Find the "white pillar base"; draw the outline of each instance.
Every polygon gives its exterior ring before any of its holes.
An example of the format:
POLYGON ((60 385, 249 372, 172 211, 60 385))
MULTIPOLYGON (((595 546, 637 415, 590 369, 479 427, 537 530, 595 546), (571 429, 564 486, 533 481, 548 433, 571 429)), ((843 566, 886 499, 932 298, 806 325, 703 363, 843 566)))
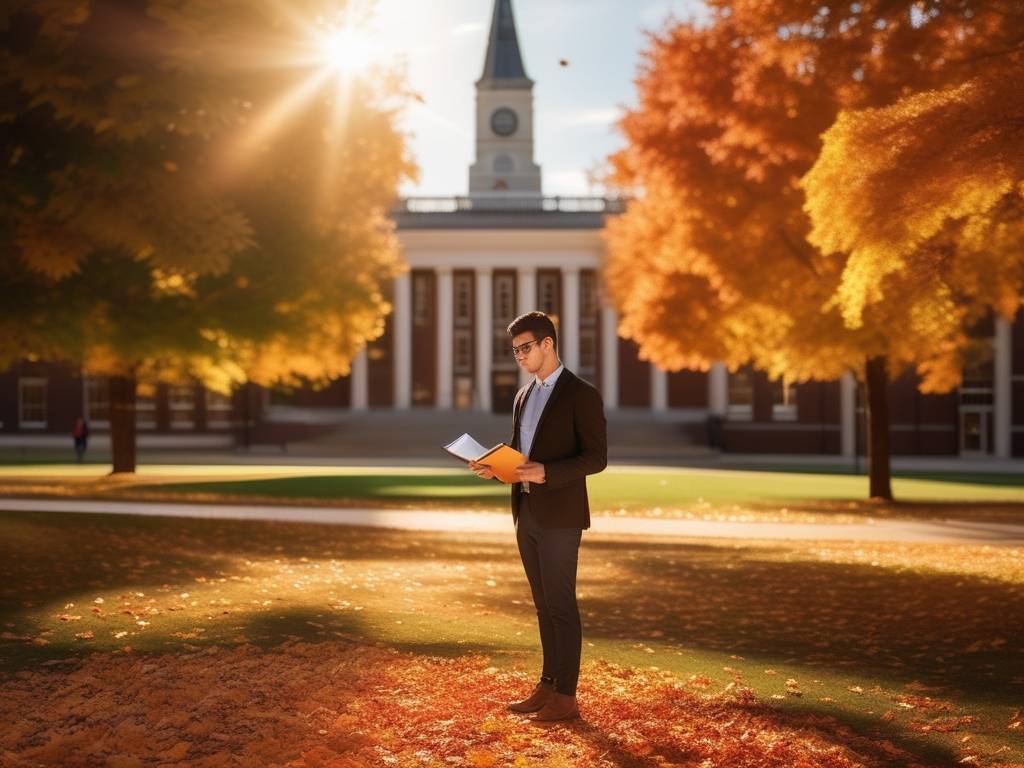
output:
POLYGON ((412 314, 411 275, 407 272, 395 278, 394 293, 394 315, 393 319, 394 347, 393 373, 394 377, 394 408, 399 409, 407 409, 411 406, 412 374, 412 351, 411 334, 412 314))
POLYGON ((367 352, 365 345, 353 359, 351 365, 351 391, 350 408, 354 411, 364 411, 368 409, 368 363, 367 352))
MULTIPOLYGON (((532 267, 519 267, 517 274, 517 316, 537 309, 537 278, 536 269, 532 267)), ((519 372, 519 382, 521 387, 526 385, 532 377, 528 372, 520 367, 519 372)))
POLYGON ((650 374, 651 378, 651 404, 652 411, 659 413, 667 412, 668 408, 668 372, 660 368, 653 364, 651 364, 650 374))
POLYGON ((855 377, 852 372, 847 371, 840 379, 840 412, 841 456, 848 458, 854 458, 856 453, 856 391, 857 385, 855 377))
POLYGON ((708 413, 724 417, 728 414, 728 370, 724 362, 716 362, 711 365, 708 375, 708 413))

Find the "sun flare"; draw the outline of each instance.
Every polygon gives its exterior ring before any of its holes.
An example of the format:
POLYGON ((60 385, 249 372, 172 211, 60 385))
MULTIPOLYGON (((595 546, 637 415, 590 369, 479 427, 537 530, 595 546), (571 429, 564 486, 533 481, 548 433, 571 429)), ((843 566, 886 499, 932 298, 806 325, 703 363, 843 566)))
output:
POLYGON ((370 68, 378 61, 377 51, 369 39, 369 30, 355 26, 343 26, 323 32, 318 32, 315 37, 314 46, 318 60, 323 66, 338 74, 357 74, 370 68))

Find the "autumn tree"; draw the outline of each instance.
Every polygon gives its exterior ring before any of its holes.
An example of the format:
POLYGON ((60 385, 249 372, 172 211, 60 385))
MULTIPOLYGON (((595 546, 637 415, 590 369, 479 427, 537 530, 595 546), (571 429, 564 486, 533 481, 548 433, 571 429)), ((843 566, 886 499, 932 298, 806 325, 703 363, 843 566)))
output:
POLYGON ((303 379, 321 381, 344 374, 357 348, 382 332, 382 316, 389 310, 382 287, 401 269, 396 235, 386 213, 401 180, 415 172, 395 121, 406 94, 396 73, 376 71, 359 76, 330 67, 330 29, 349 20, 344 3, 148 0, 140 3, 90 0, 83 2, 10 2, 0 14, 0 33, 5 38, 0 70, 5 105, 0 122, 0 149, 6 171, 0 189, 5 256, 0 267, 4 309, 0 324, 0 365, 25 357, 78 360, 85 372, 111 376, 113 471, 135 470, 134 405, 136 386, 195 379, 223 392, 244 381, 267 385, 303 379))
MULTIPOLYGON (((942 335, 952 338, 993 309, 1011 321, 1020 307, 1024 273, 1024 35, 1015 46, 977 59, 974 75, 964 83, 912 93, 885 107, 843 111, 825 134, 821 156, 803 180, 812 227, 808 240, 823 251, 848 253, 837 295, 839 308, 848 327, 857 327, 873 305, 901 299, 893 289, 908 278, 929 286, 934 324, 947 326, 942 335)), ((942 391, 958 385, 964 364, 965 338, 920 365, 925 390, 942 391)))
POLYGON ((866 303, 857 322, 843 309, 849 250, 820 247, 809 239, 811 227, 801 180, 819 158, 822 136, 843 110, 889 105, 906 93, 967 81, 977 61, 1012 44, 1021 18, 991 3, 864 2, 829 5, 792 0, 717 0, 707 23, 673 22, 662 33, 652 35, 637 82, 639 102, 619 123, 628 145, 611 158, 611 181, 636 193, 626 212, 607 226, 609 290, 622 315, 620 331, 640 343, 642 355, 667 368, 702 367, 721 359, 734 368, 747 363, 792 380, 835 378, 852 369, 866 384, 869 412, 870 496, 891 499, 886 392, 888 380, 911 365, 927 376, 953 353, 960 356, 972 345, 966 332, 975 315, 966 312, 952 319, 937 284, 909 272, 891 275, 886 300, 866 303))

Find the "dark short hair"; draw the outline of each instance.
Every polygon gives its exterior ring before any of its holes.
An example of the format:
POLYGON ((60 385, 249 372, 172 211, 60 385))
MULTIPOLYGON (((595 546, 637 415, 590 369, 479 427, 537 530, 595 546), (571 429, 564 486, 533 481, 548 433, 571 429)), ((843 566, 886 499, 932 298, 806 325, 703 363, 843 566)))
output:
POLYGON ((519 316, 508 325, 507 332, 510 338, 528 332, 532 333, 535 339, 539 341, 545 337, 551 337, 554 346, 557 350, 557 335, 553 321, 547 314, 539 311, 532 311, 519 316))

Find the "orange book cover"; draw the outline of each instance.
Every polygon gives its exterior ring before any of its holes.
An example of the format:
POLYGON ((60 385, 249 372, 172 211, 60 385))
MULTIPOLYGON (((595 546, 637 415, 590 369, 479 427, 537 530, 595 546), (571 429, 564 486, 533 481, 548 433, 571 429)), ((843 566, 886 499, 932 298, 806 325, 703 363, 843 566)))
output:
POLYGON ((473 461, 487 466, 492 469, 498 479, 507 484, 519 482, 514 469, 527 461, 524 455, 505 444, 501 443, 489 449, 485 449, 481 444, 469 435, 465 434, 443 447, 448 453, 466 462, 473 461))

